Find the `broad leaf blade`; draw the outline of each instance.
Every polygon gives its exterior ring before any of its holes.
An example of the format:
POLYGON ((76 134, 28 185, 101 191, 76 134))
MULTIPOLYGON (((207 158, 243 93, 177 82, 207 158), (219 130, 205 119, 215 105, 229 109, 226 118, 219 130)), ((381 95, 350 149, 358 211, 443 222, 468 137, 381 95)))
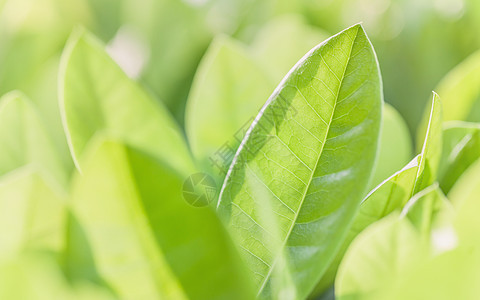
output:
POLYGON ((194 171, 192 162, 185 142, 178 127, 165 108, 158 103, 136 83, 127 77, 123 72, 104 51, 102 45, 93 37, 80 29, 73 33, 67 45, 63 55, 60 73, 60 105, 63 116, 64 125, 72 155, 77 166, 81 170, 79 159, 88 143, 95 135, 100 133, 118 138, 158 158, 165 160, 173 167, 181 172, 189 174, 194 171))
POLYGON ((351 300, 358 299, 390 299, 382 297, 383 293, 387 292, 393 287, 396 280, 406 274, 415 267, 425 256, 423 244, 417 231, 405 218, 398 220, 398 215, 394 214, 370 226, 355 239, 348 250, 341 264, 335 283, 335 298, 340 300, 347 299, 351 300))
POLYGON ((12 92, 7 94, 0 99, 0 146, 2 150, 0 157, 0 176, 18 168, 30 164, 34 164, 43 173, 53 177, 56 181, 64 186, 67 185, 69 175, 67 169, 57 157, 57 152, 50 137, 46 132, 44 127, 33 105, 23 94, 16 92, 12 92))
POLYGON ((107 290, 99 286, 85 283, 78 285, 70 285, 65 278, 54 257, 48 253, 40 251, 25 251, 19 253, 10 259, 0 261, 0 299, 44 300, 58 299, 67 300, 111 300, 116 299, 107 290))
MULTIPOLYGON (((416 194, 407 203, 402 211, 402 216, 406 216, 410 221, 419 231, 424 238, 430 241, 430 237, 434 230, 440 230, 444 227, 449 227, 453 218, 453 208, 451 204, 440 189, 437 182, 416 194)), ((434 249, 436 251, 449 250, 451 249, 434 249)), ((433 245, 434 248, 439 245, 433 245)))
POLYGON ((206 170, 221 174, 222 182, 239 144, 243 139, 246 131, 269 95, 273 85, 264 72, 251 57, 243 45, 226 37, 222 37, 214 40, 206 54, 196 74, 190 95, 187 103, 186 114, 186 131, 194 156, 206 170))
MULTIPOLYGON (((478 159, 461 175, 455 184, 449 192, 448 197, 457 208, 461 207, 463 205, 462 203, 468 199, 475 199, 478 195, 477 191, 480 184, 480 159, 478 159)), ((477 200, 475 200, 468 200, 473 202, 477 200)), ((472 213, 476 212, 474 210, 472 213)))
POLYGON ((265 298, 272 294, 269 283, 278 257, 285 251, 288 258, 299 298, 307 296, 333 257, 364 194, 375 160, 381 116, 382 96, 380 73, 373 49, 361 26, 356 25, 331 38, 308 53, 287 75, 263 108, 241 145, 224 184, 218 207, 249 261, 252 271, 256 274, 257 290, 265 298), (269 204, 276 215, 273 223, 262 219, 258 207, 269 204), (280 232, 279 239, 272 242, 268 236, 275 230, 280 232))
POLYGON ((181 198, 182 179, 173 171, 141 152, 114 142, 104 142, 86 158, 83 176, 77 177, 73 195, 73 208, 91 245, 93 256, 101 276, 118 294, 120 298, 133 299, 157 299, 161 297, 176 299, 213 299, 217 298, 240 299, 252 298, 249 288, 249 281, 244 275, 240 258, 233 246, 225 230, 215 214, 210 208, 194 208, 181 198))
POLYGON ((314 292, 315 295, 324 291, 334 283, 335 277, 339 266, 349 246, 354 239, 358 235, 369 226, 385 217, 395 211, 399 211, 408 201, 413 191, 414 186, 418 170, 418 163, 420 160, 420 156, 417 156, 401 170, 394 174, 370 192, 362 202, 346 237, 335 258, 332 262, 317 286, 314 292))
MULTIPOLYGON (((437 87, 437 90, 443 99, 444 116, 445 120, 467 120, 480 94, 480 51, 477 51, 449 72, 442 80, 437 87)), ((476 121, 480 121, 477 116, 476 121)))
POLYGON ((445 193, 448 193, 458 179, 468 167, 480 157, 480 127, 477 123, 459 122, 452 122, 444 123, 442 156, 440 168, 438 177, 439 177, 440 186, 445 193))
POLYGON ((280 81, 284 75, 293 67, 299 58, 322 41, 328 38, 329 34, 309 25, 300 15, 282 15, 267 23, 257 35, 251 46, 253 52, 261 65, 265 67, 270 77, 276 82, 280 81), (284 44, 288 41, 287 45, 284 44))
POLYGON ((0 228, 2 232, 0 235, 0 257, 8 256, 25 249, 37 249, 59 253, 64 244, 64 231, 66 220, 66 204, 58 192, 59 187, 52 184, 47 180, 32 166, 28 166, 10 173, 2 178, 0 182, 0 228))

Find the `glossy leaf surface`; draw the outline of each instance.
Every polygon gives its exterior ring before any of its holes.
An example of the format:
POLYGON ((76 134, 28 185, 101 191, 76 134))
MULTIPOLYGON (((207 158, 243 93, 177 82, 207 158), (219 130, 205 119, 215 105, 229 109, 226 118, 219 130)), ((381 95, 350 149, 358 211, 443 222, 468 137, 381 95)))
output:
POLYGON ((240 146, 223 187, 218 208, 243 251, 256 280, 259 296, 267 298, 273 294, 270 285, 278 257, 285 253, 299 297, 305 297, 310 292, 334 255, 358 206, 370 177, 375 159, 381 118, 382 94, 380 75, 374 51, 362 27, 356 25, 338 34, 311 50, 287 75, 265 105, 240 146), (266 206, 273 210, 274 218, 265 218, 261 209, 266 206))

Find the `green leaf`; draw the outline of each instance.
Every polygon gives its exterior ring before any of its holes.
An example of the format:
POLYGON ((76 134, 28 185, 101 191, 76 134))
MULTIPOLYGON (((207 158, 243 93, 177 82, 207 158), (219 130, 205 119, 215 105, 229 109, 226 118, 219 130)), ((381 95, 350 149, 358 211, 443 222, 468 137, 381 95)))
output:
MULTIPOLYGON (((195 77, 191 93, 187 102, 186 115, 186 130, 194 157, 200 162, 204 169, 218 173, 226 173, 234 155, 247 130, 273 88, 273 84, 269 80, 264 72, 251 57, 243 45, 226 37, 222 37, 214 40, 202 61, 195 77), (221 151, 226 150, 226 155, 220 155, 221 151)), ((223 181, 224 174, 220 177, 223 181)))
POLYGON ((316 295, 320 294, 333 284, 339 266, 349 246, 355 238, 358 235, 369 226, 385 217, 395 211, 401 210, 411 197, 413 190, 418 170, 418 163, 420 160, 420 154, 402 169, 394 174, 370 192, 362 202, 346 237, 343 242, 335 258, 319 282, 313 294, 316 295))
POLYGON ((439 96, 434 92, 430 102, 429 109, 425 113, 417 137, 417 151, 421 151, 420 161, 417 178, 414 189, 414 193, 416 193, 432 184, 436 179, 441 157, 442 145, 442 108, 439 96))
POLYGON ((444 300, 457 299, 477 299, 480 292, 478 283, 480 279, 480 263, 478 250, 466 247, 460 247, 450 251, 446 252, 432 258, 432 259, 419 264, 418 267, 413 269, 400 278, 399 278, 395 285, 385 292, 382 299, 400 300, 409 299, 415 300, 428 299, 444 300))
POLYGON ((138 32, 148 41, 149 51, 149 57, 141 76, 142 82, 146 83, 155 93, 174 113, 178 119, 182 119, 185 101, 197 67, 212 38, 212 32, 217 31, 220 24, 216 23, 212 26, 208 26, 212 16, 207 16, 204 9, 200 9, 188 2, 177 0, 138 0, 134 1, 126 1, 121 10, 122 22, 138 32))
POLYGON ((412 145, 409 131, 405 122, 401 116, 392 106, 385 103, 383 110, 383 115, 380 142, 380 146, 377 163, 370 187, 373 188, 380 184, 387 178, 400 169, 410 161, 412 157, 412 145))
POLYGON ((43 252, 28 251, 17 255, 8 260, 0 260, 0 299, 42 300, 60 299, 65 300, 97 300, 114 299, 110 293, 105 289, 99 286, 84 283, 80 285, 70 285, 65 279, 53 256, 47 254, 43 252))
POLYGON ((96 147, 85 157, 83 176, 78 176, 74 186, 72 206, 90 244, 99 273, 109 286, 123 299, 157 299, 163 297, 171 299, 248 299, 252 298, 240 258, 215 213, 209 208, 198 208, 188 205, 181 197, 183 179, 167 167, 141 152, 114 142, 107 141, 96 147))
POLYGON ((319 43, 328 38, 329 34, 307 24, 305 20, 299 15, 282 15, 267 23, 256 36, 251 46, 253 52, 261 65, 267 70, 270 77, 274 82, 279 82, 286 73, 294 66, 298 59, 319 43))
POLYGON ((46 176, 50 176, 63 186, 66 186, 68 181, 68 172, 58 157, 52 141, 40 120, 36 110, 32 103, 22 94, 18 92, 11 92, 0 98, 0 146, 2 150, 0 157, 0 175, 5 174, 25 165, 32 164, 42 171, 46 176))
POLYGON ((389 290, 397 278, 401 277, 418 264, 424 256, 423 244, 417 231, 406 219, 399 219, 397 214, 393 214, 370 226, 355 239, 348 250, 340 266, 335 283, 335 291, 336 299, 347 299, 351 300, 358 299, 389 299, 382 297, 382 293, 389 290))
POLYGON ((256 279, 257 291, 265 299, 277 293, 270 286, 276 275, 283 272, 277 270, 277 259, 286 253, 293 280, 297 288, 296 297, 301 298, 307 296, 329 264, 341 242, 364 194, 375 161, 381 119, 382 95, 380 74, 374 51, 362 27, 357 24, 336 35, 310 51, 289 73, 280 84, 260 112, 238 151, 222 189, 218 206, 219 212, 225 219, 233 235, 242 249, 256 279), (262 212, 262 207, 270 207, 274 217, 271 221, 262 212))
MULTIPOLYGON (((431 233, 435 230, 442 229, 442 227, 447 227, 451 225, 453 220, 453 208, 451 204, 440 189, 437 182, 416 194, 409 200, 402 211, 402 216, 406 216, 414 226, 418 229, 422 236, 429 240, 431 233)), ((445 249, 433 249, 441 251, 445 249)))
MULTIPOLYGON (((478 197, 480 190, 480 159, 479 159, 471 165, 459 178, 448 194, 448 197, 457 209, 463 211, 458 213, 459 220, 461 220, 460 216, 464 213, 464 222, 469 223, 473 226, 479 226, 478 218, 474 218, 474 214, 478 212, 478 197), (465 209, 466 206, 469 209, 465 209)), ((468 226, 464 227, 468 229, 468 226)))
POLYGON ((60 73, 60 103, 64 125, 71 152, 78 169, 82 169, 79 160, 89 141, 97 134, 109 135, 117 138, 169 163, 174 168, 186 174, 194 173, 194 168, 185 142, 177 125, 167 111, 136 83, 127 77, 104 51, 102 45, 92 36, 82 30, 77 30, 72 35, 63 54, 60 73))
POLYGON ((64 226, 66 222, 66 203, 59 191, 59 187, 45 179, 33 166, 26 166, 2 177, 0 181, 0 257, 9 256, 25 249, 39 249, 55 252, 59 253, 64 244, 64 226))
POLYGON ((349 248, 340 266, 335 286, 337 299, 411 299, 410 297, 397 298, 392 291, 400 292, 396 288, 410 277, 418 272, 433 257, 456 247, 455 233, 452 227, 453 216, 453 209, 439 188, 437 183, 414 195, 405 206, 400 215, 393 214, 371 225, 358 235, 349 248))
MULTIPOLYGON (((442 100, 445 120, 466 120, 471 113, 476 101, 480 95, 480 51, 477 51, 449 72, 442 80, 437 87, 437 91, 442 96, 442 100)), ((479 119, 474 121, 480 121, 479 119)))
POLYGON ((421 152, 401 170, 397 172, 373 189, 361 203, 359 211, 355 217, 351 227, 336 256, 315 289, 314 294, 318 294, 322 292, 332 284, 336 275, 339 266, 347 249, 356 236, 370 225, 383 218, 396 210, 401 209, 414 194, 416 187, 423 185, 422 181, 424 177, 425 170, 430 170, 424 167, 433 157, 433 162, 437 161, 437 152, 430 150, 431 144, 437 145, 439 128, 438 117, 438 101, 434 98, 426 129, 429 133, 424 135, 423 146, 421 152), (419 167, 423 164, 423 168, 419 167))
POLYGON ((468 167, 480 157, 480 125, 475 123, 462 122, 458 121, 452 121, 444 123, 443 136, 443 145, 440 169, 438 173, 441 188, 446 193, 448 193, 457 180, 468 167))
MULTIPOLYGON (((457 211, 455 222, 455 228, 458 234, 459 243, 471 248, 475 249, 479 249, 480 241, 480 222, 478 216, 478 212, 480 208, 479 194, 480 192, 480 159, 473 164, 467 170, 459 179, 457 183, 453 187, 448 196, 457 211)), ((477 258, 478 256, 478 250, 477 251, 477 258)))

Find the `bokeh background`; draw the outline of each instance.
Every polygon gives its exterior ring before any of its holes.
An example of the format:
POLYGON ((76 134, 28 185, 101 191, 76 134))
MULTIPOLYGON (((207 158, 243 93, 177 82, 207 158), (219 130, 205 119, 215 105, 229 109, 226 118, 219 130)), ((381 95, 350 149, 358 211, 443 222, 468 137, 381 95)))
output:
MULTIPOLYGON (((72 29, 79 24, 87 28, 108 44, 110 53, 131 77, 136 78, 166 104, 179 122, 183 124, 185 104, 195 72, 201 59, 213 38, 220 34, 229 35, 248 45, 263 37, 272 38, 281 48, 290 47, 304 36, 313 45, 355 23, 363 22, 377 52, 383 76, 385 99, 400 112, 413 133, 419 121, 431 91, 448 71, 480 47, 480 0, 297 0, 105 0, 0 0, 0 95, 15 89, 23 90, 38 105, 55 136, 62 136, 56 97, 57 70, 62 50, 72 29), (299 26, 271 26, 287 18, 294 19, 299 26)), ((58 147, 64 147, 64 141, 57 141, 58 147)))

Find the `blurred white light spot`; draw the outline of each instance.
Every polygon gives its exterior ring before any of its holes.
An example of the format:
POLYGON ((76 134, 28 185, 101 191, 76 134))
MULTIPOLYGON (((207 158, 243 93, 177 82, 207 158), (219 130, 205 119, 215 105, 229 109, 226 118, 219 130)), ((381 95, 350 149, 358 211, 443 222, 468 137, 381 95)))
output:
POLYGON ((458 240, 457 235, 453 227, 445 227, 434 230, 432 233, 432 237, 433 251, 437 254, 454 249, 458 245, 458 240))
POLYGON ((434 0, 433 5, 436 11, 442 16, 448 19, 455 20, 461 18, 465 12, 465 5, 464 0, 434 0))
POLYGON ((130 78, 138 78, 141 74, 144 67, 149 57, 149 49, 146 42, 137 31, 127 26, 122 26, 114 37, 106 47, 108 53, 130 78))

